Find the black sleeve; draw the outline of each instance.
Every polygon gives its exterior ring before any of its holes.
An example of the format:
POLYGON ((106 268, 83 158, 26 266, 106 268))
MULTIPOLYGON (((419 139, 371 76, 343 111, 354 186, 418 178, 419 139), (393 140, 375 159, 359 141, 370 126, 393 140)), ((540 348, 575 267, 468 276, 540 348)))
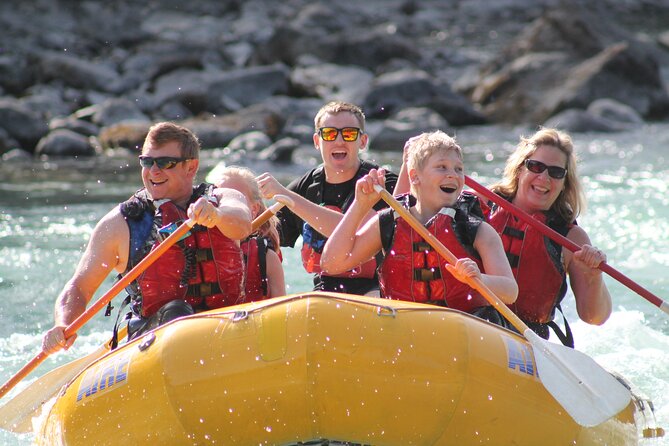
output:
MULTIPOLYGON (((281 246, 288 247, 294 247, 297 240, 302 234, 303 220, 286 207, 284 207, 276 213, 280 223, 278 227, 281 241, 281 246)), ((310 177, 310 172, 308 174, 291 182, 287 187, 289 190, 294 192, 301 196, 305 195, 306 188, 310 177)))

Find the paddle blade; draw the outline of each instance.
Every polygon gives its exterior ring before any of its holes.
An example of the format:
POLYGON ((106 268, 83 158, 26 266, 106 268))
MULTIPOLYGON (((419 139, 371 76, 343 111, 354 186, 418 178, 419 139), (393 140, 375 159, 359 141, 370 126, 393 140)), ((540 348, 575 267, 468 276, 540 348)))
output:
POLYGON ((618 381, 615 377, 605 370, 590 357, 583 353, 564 346, 548 342, 540 337, 529 328, 524 334, 532 346, 537 366, 539 377, 547 390, 565 409, 574 420, 579 424, 586 427, 592 427, 600 424, 622 411, 629 403, 631 399, 630 391, 618 381))
MULTIPOLYGON (((100 358, 110 351, 110 340, 88 355, 70 362, 48 372, 29 385, 0 408, 0 429, 18 433, 27 433, 33 431, 32 418, 39 416, 42 406, 59 392, 63 386, 67 384, 94 361, 100 358)), ((119 332, 120 339, 125 336, 127 330, 124 326, 119 332)))

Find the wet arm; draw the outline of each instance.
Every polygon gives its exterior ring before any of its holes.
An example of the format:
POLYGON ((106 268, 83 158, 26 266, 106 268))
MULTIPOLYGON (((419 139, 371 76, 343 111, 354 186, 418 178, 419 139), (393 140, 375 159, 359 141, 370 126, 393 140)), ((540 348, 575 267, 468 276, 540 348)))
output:
MULTIPOLYGON (((293 203, 289 207, 290 211, 306 222, 317 231, 326 237, 331 235, 343 216, 341 213, 312 202, 295 192, 283 186, 273 177, 270 174, 266 173, 261 175, 257 178, 260 189, 265 198, 273 198, 276 194, 285 195, 292 199, 293 203)), ((372 210, 365 218, 369 220, 374 214, 372 210)))
POLYGON ((217 218, 216 227, 227 237, 234 240, 242 240, 248 237, 251 233, 252 218, 250 209, 243 194, 236 190, 225 188, 218 188, 216 194, 219 199, 219 203, 215 210, 217 218))
MULTIPOLYGON (((599 261, 588 259, 581 262, 579 254, 570 252, 563 247, 563 252, 572 291, 575 297, 578 315, 582 320, 590 324, 601 325, 608 319, 612 311, 612 303, 610 294, 603 280, 602 271, 597 268, 599 261)), ((580 246, 592 244, 586 232, 578 226, 574 226, 566 236, 580 246)))
POLYGON ((75 340, 76 335, 66 340, 64 336, 64 328, 70 324, 83 313, 96 291, 114 268, 121 273, 126 267, 129 235, 128 227, 120 213, 115 209, 100 220, 95 228, 85 251, 80 260, 73 276, 66 284, 55 302, 54 317, 54 327, 47 332, 43 339, 43 351, 52 353, 63 348, 69 348, 75 340))
POLYGON ((350 270, 373 257, 382 247, 378 215, 371 208, 380 200, 380 194, 373 188, 377 185, 383 186, 385 182, 384 171, 373 169, 368 174, 356 182, 355 198, 353 203, 326 243, 321 259, 321 266, 328 274, 335 274, 350 270), (358 232, 359 225, 373 212, 373 217, 367 221, 358 232))
POLYGON ((366 217, 370 211, 371 206, 362 204, 356 199, 330 237, 325 244, 321 259, 321 267, 327 274, 338 274, 352 269, 373 257, 381 248, 381 241, 378 216, 374 216, 365 223, 360 230, 356 232, 361 223, 366 217))
POLYGON ((474 243, 474 247, 480 255, 483 262, 483 266, 485 273, 482 274, 482 280, 488 287, 494 293, 506 304, 512 304, 516 299, 518 295, 518 287, 506 256, 503 247, 500 237, 490 225, 484 222, 480 226, 474 243))
POLYGON ((286 293, 284 272, 282 264, 280 259, 276 252, 268 248, 266 255, 266 263, 268 283, 268 297, 273 297, 284 296, 286 293))

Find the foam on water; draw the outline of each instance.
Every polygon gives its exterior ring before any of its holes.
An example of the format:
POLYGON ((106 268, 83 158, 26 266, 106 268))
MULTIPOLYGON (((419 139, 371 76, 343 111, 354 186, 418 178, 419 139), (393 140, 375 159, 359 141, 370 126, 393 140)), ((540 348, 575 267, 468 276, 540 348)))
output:
POLYGON ((655 405, 658 424, 666 428, 669 424, 669 352, 669 336, 648 326, 643 312, 618 308, 603 327, 595 327, 578 320, 572 325, 578 348, 592 357, 607 370, 618 373, 626 378, 639 395, 650 398, 655 405))

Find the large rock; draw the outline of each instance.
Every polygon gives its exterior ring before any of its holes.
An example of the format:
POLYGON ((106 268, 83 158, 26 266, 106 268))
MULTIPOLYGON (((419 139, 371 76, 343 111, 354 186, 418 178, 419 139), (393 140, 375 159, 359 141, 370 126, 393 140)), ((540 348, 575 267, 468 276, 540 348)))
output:
POLYGON ((370 92, 363 101, 363 106, 369 117, 385 117, 409 107, 425 107, 430 108, 442 114, 447 121, 454 125, 465 125, 480 124, 485 122, 485 118, 473 108, 469 101, 463 96, 453 91, 448 84, 437 81, 426 72, 419 70, 401 70, 376 77, 370 92))
POLYGON ((120 78, 119 74, 113 66, 64 54, 52 52, 36 52, 34 56, 38 71, 38 78, 47 82, 57 78, 62 81, 67 85, 79 88, 97 90, 110 93, 116 93, 120 92, 120 78))
POLYGON ((150 122, 150 119, 131 101, 125 98, 111 98, 98 105, 92 116, 92 122, 102 127, 111 125, 127 121, 142 122, 140 121, 150 122))
POLYGON ((58 129, 51 132, 46 136, 40 140, 34 153, 38 156, 56 156, 61 157, 65 156, 72 157, 90 157, 96 155, 95 146, 91 143, 90 139, 78 133, 65 129, 58 129))
MULTIPOLYGON (((408 139, 421 133, 437 130, 447 131, 449 127, 449 123, 439 114, 432 110, 427 108, 407 108, 382 121, 380 125, 376 123, 370 123, 369 127, 370 141, 370 145, 374 150, 402 152, 404 145, 408 139)), ((400 155, 398 159, 402 159, 400 155)))
POLYGON ((103 149, 125 148, 138 153, 140 152, 149 129, 150 125, 143 121, 137 122, 125 121, 101 129, 99 135, 99 143, 103 149))
MULTIPOLYGON (((149 123, 167 119, 188 123, 201 133, 206 147, 222 147, 239 134, 257 129, 275 142, 294 137, 304 147, 312 147, 313 115, 327 100, 342 99, 361 105, 368 116, 370 134, 382 128, 387 143, 378 138, 374 144, 396 148, 409 133, 431 127, 414 120, 416 108, 444 121, 451 128, 483 122, 539 124, 567 109, 583 111, 597 100, 610 98, 645 119, 662 118, 668 107, 661 73, 669 73, 669 38, 664 33, 669 6, 666 1, 574 0, 341 0, 334 2, 302 0, 204 0, 196 2, 173 0, 99 2, 62 0, 33 0, 29 2, 0 1, 0 96, 20 105, 0 106, 3 146, 18 146, 32 152, 37 141, 47 133, 46 123, 87 136, 98 136, 104 147, 126 146, 136 150, 149 123)), ((620 121, 588 111, 588 116, 615 122, 620 121)))
POLYGON ((253 60, 262 64, 280 61, 290 65, 295 65, 300 57, 306 54, 311 54, 326 62, 344 65, 357 65, 373 70, 393 58, 406 59, 416 62, 420 59, 420 53, 409 39, 397 32, 395 26, 384 26, 372 27, 369 23, 379 23, 379 15, 389 14, 389 9, 377 10, 373 12, 377 17, 373 17, 356 5, 346 5, 341 2, 329 3, 312 3, 300 10, 294 20, 289 23, 282 23, 274 29, 273 35, 263 45, 259 45, 253 60), (350 8, 356 8, 355 13, 351 14, 350 8))
POLYGON ((219 114, 235 111, 260 102, 271 96, 287 93, 289 82, 289 70, 282 63, 268 66, 261 66, 224 71, 220 70, 210 71, 204 71, 193 69, 179 69, 158 78, 155 83, 155 93, 153 99, 155 106, 161 106, 166 103, 177 101, 196 114, 204 112, 219 114))
POLYGON ((325 102, 339 100, 356 103, 361 98, 366 96, 370 90, 374 76, 370 70, 356 66, 345 66, 328 63, 315 63, 308 66, 294 68, 290 76, 291 83, 296 92, 303 95, 319 97, 325 102))
POLYGON ((610 23, 610 17, 598 15, 574 7, 550 11, 536 21, 495 60, 482 70, 480 78, 471 92, 472 101, 479 105, 484 114, 493 122, 522 123, 541 123, 560 111, 575 108, 586 109, 590 103, 598 99, 610 98, 631 107, 646 118, 657 118, 669 113, 669 98, 661 78, 656 54, 630 34, 610 23))
POLYGON ((36 144, 49 131, 48 126, 42 117, 28 108, 17 100, 11 99, 0 99, 0 128, 3 128, 11 138, 19 143, 21 148, 32 153, 36 144))

